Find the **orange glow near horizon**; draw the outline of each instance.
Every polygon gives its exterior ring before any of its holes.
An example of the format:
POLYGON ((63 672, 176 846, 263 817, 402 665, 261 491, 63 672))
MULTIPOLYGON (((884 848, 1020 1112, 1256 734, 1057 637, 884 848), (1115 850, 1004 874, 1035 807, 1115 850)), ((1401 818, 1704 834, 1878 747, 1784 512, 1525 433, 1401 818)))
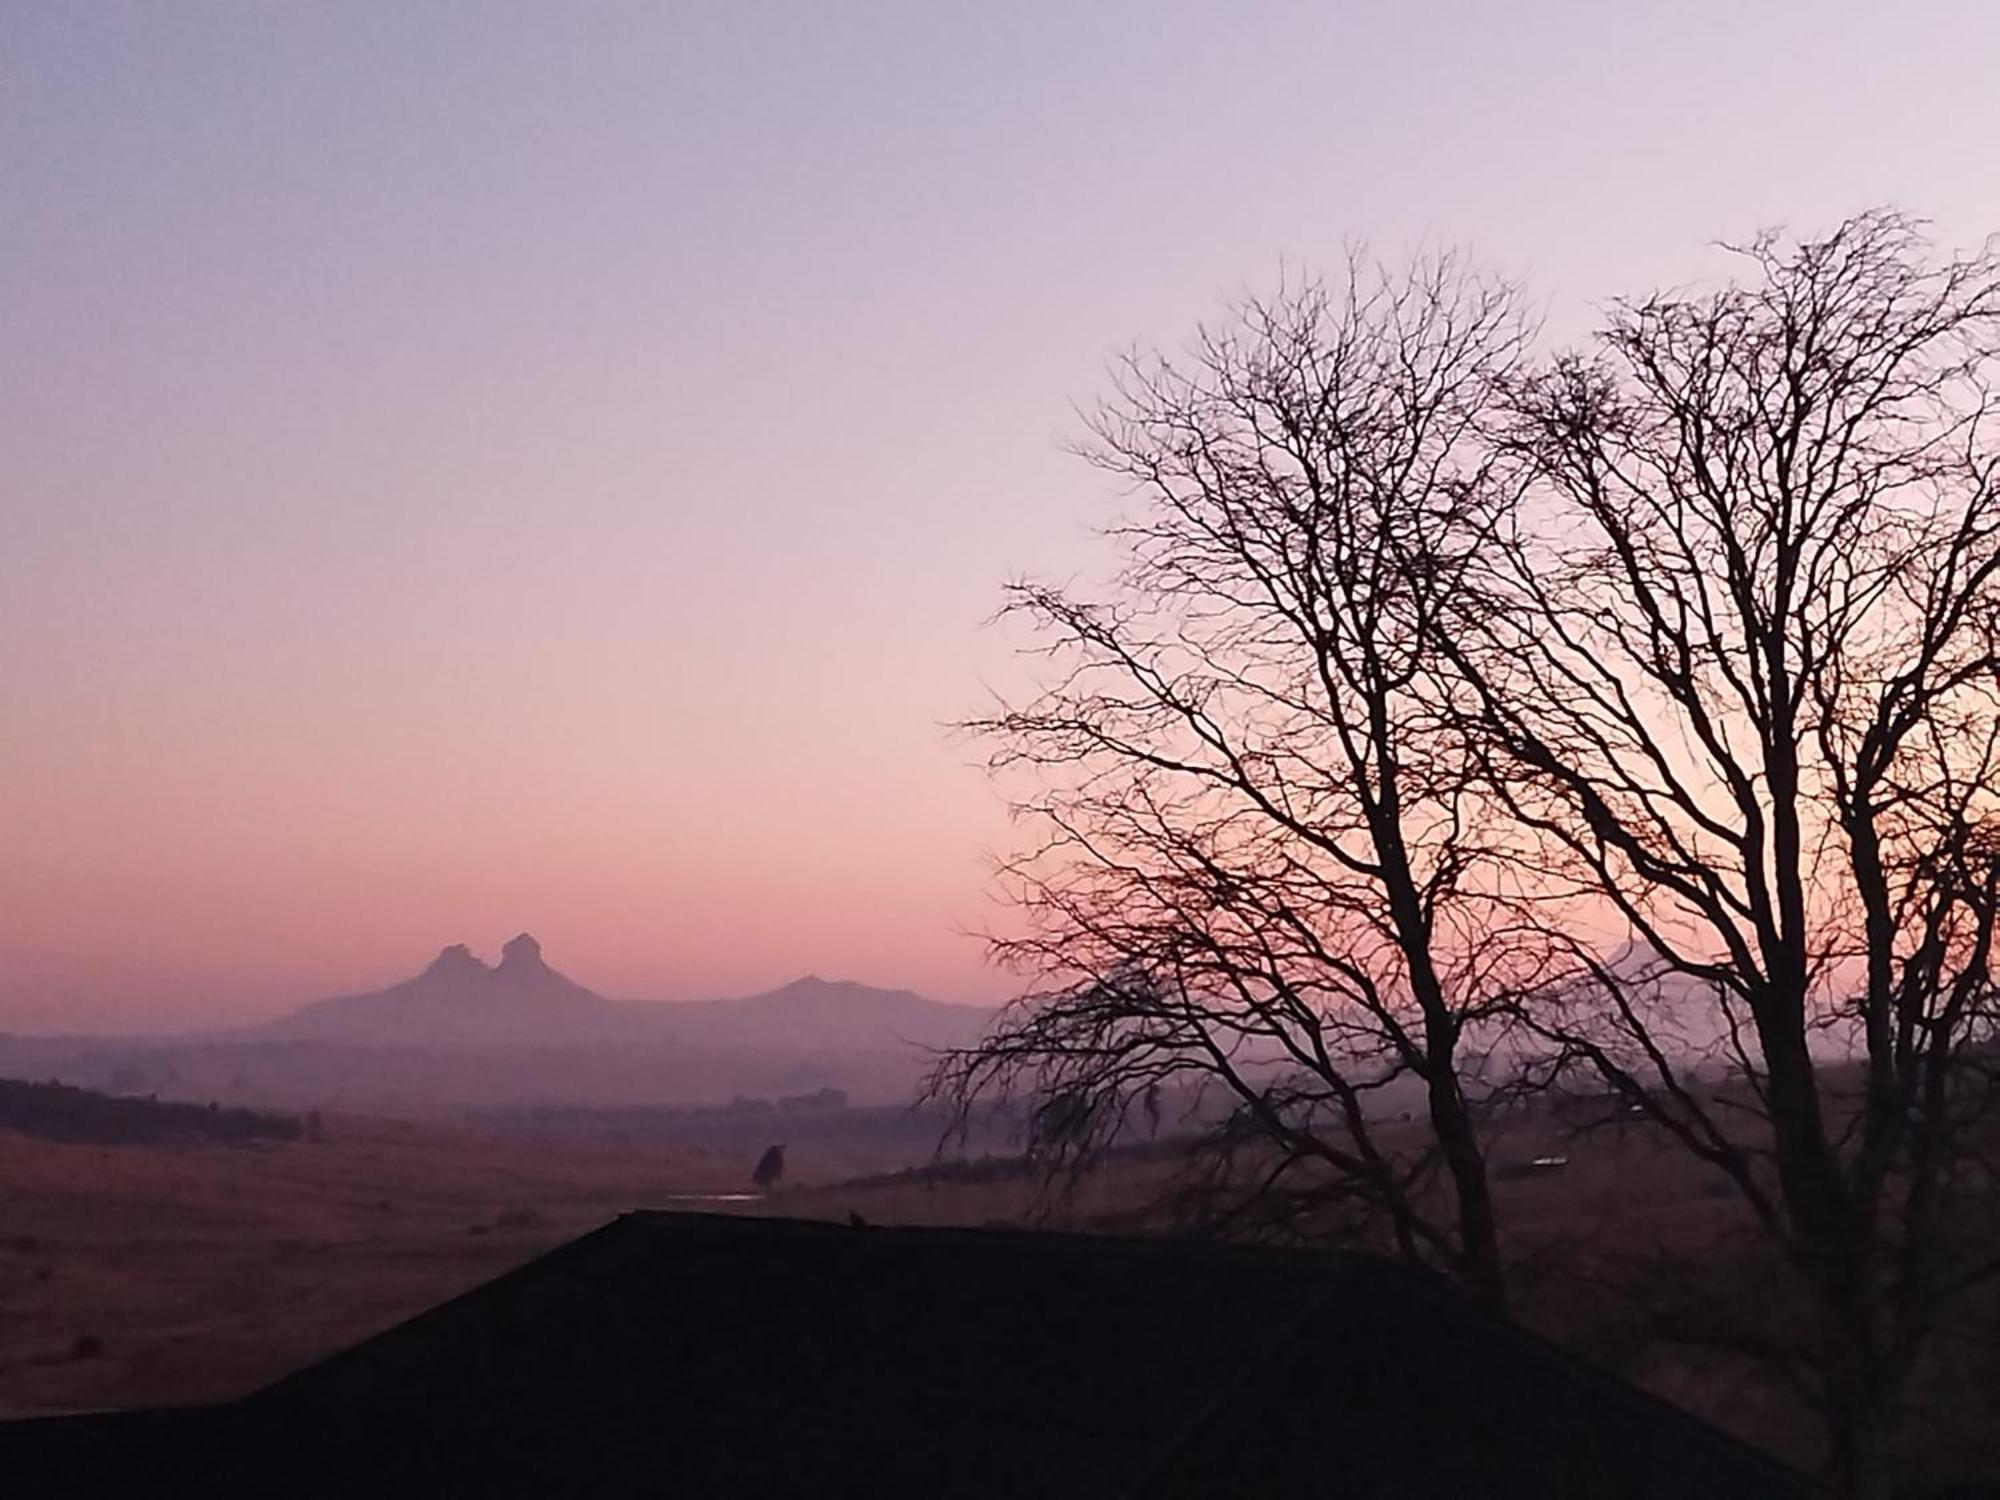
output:
POLYGON ((1089 535, 1117 500, 1059 445, 1104 379, 1105 352, 1139 336, 1174 345, 1231 289, 1369 236, 1383 252, 1458 241, 1549 298, 1552 334, 1571 336, 1605 293, 1698 275, 1709 238, 1781 219, 1813 224, 1895 197, 1962 243, 1992 228, 1984 149, 2000 119, 1969 15, 1882 44, 1873 7, 1822 6, 1810 25, 1714 3, 1617 18, 1286 9, 1251 21, 1235 6, 591 8, 25 6, 0 26, 0 219, 0 897, 0 1030, 105 1031, 229 1024, 407 976, 453 941, 488 955, 523 928, 576 980, 618 997, 753 993, 808 971, 987 1003, 1009 990, 964 931, 998 923, 984 856, 1011 838, 998 796, 946 725, 1027 679, 1006 632, 981 628, 1010 576, 1099 577, 1104 555, 1089 535), (1340 58, 1342 89, 1270 89, 1282 56, 1340 58), (1256 119, 1258 151, 1220 121, 1256 119))

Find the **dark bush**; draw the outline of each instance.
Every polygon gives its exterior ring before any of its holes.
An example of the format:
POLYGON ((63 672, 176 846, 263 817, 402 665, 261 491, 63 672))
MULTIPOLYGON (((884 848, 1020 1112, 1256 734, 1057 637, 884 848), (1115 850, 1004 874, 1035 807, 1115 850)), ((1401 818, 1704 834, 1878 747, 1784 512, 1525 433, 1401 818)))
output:
POLYGON ((0 1127, 51 1140, 103 1144, 152 1143, 180 1139, 200 1139, 237 1142, 261 1139, 298 1140, 304 1131, 294 1117, 239 1108, 224 1108, 212 1101, 205 1105, 113 1096, 56 1082, 36 1083, 0 1078, 0 1127))

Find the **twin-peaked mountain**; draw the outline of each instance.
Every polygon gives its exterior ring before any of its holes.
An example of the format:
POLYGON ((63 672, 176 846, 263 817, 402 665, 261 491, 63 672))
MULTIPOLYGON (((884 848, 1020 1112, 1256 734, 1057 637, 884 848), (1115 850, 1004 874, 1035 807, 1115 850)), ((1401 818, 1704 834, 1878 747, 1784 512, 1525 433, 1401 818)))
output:
POLYGON ((381 990, 315 1002, 256 1031, 265 1038, 391 1048, 575 1047, 676 1041, 706 1048, 780 1048, 828 1052, 964 1046, 977 1039, 992 1016, 988 1010, 938 1003, 909 992, 806 977, 775 991, 739 999, 701 1002, 632 1002, 611 1000, 567 978, 545 963, 539 943, 525 932, 505 944, 498 964, 489 966, 463 945, 447 946, 419 976, 381 990))
POLYGON ((933 1002, 910 992, 805 978, 763 995, 702 1002, 638 1002, 610 1000, 551 969, 532 936, 512 939, 490 966, 463 946, 447 947, 420 975, 378 991, 320 1000, 268 1024, 240 1029, 138 1037, 0 1036, 0 1076, 50 1079, 115 1093, 158 1093, 161 1098, 400 1115, 533 1106, 621 1109, 722 1105, 737 1096, 769 1100, 836 1088, 858 1104, 907 1103, 940 1048, 972 1044, 992 1020, 992 1011, 933 1002))
POLYGON ((463 944, 449 946, 418 976, 378 991, 337 997, 312 1003, 260 1030, 267 1035, 306 1040, 380 1046, 507 1045, 538 1042, 581 1043, 613 1038, 634 1030, 626 1008, 558 974, 543 961, 539 942, 525 933, 506 943, 497 966, 486 965, 463 944))

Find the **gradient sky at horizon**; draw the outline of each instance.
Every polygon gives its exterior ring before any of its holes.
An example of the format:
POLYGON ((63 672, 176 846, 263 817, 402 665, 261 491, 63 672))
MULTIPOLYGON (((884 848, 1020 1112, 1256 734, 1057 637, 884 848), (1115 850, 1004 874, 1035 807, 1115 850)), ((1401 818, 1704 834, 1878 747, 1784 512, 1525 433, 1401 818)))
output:
POLYGON ((997 797, 945 724, 1024 671, 984 620, 1011 574, 1090 574, 1105 485, 1060 448, 1119 345, 1178 341, 1231 290, 1364 238, 1385 253, 1452 241, 1526 281, 1561 337, 1586 329, 1594 300, 1702 272, 1710 239, 1781 220, 1812 229, 1881 201, 1933 217, 1948 243, 2000 230, 2000 9, 1986 4, 1048 4, 77 4, 0 7, 0 1028, 103 1030, 235 1021, 405 976, 450 941, 487 954, 523 927, 574 977, 617 996, 751 992, 810 970, 973 1001, 1006 992, 962 929, 992 922, 983 853, 1009 836, 997 797))

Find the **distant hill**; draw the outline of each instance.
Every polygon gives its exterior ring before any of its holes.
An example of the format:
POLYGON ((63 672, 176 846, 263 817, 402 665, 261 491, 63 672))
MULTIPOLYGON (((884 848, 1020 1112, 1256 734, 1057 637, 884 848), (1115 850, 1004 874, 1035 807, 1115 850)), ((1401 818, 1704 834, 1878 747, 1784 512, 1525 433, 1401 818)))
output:
POLYGON ((571 1044, 611 1039, 632 1029, 624 1008, 565 977, 544 963, 539 942, 524 932, 504 945, 499 965, 489 967, 461 944, 446 947, 420 975, 380 991, 336 997, 308 1004, 288 1017, 253 1030, 260 1037, 393 1047, 492 1046, 555 1042, 571 1044))
POLYGON ((320 1041, 379 1047, 560 1046, 671 1041, 700 1046, 856 1051, 963 1046, 978 1039, 993 1012, 936 1002, 913 993, 809 976, 769 992, 739 999, 691 1002, 611 1000, 571 980, 546 964, 538 941, 525 932, 504 945, 499 965, 489 967, 462 945, 447 946, 421 975, 379 991, 321 1000, 251 1032, 260 1039, 320 1041))
POLYGON ((651 1029, 696 1041, 737 1046, 788 1046, 832 1049, 905 1045, 930 1048, 965 1046, 977 1041, 993 1018, 992 1010, 940 1003, 906 990, 891 990, 809 976, 772 991, 738 999, 701 1002, 635 1002, 625 1007, 651 1029))
POLYGON ((267 1024, 225 1032, 142 1037, 0 1037, 0 1075, 50 1078, 126 1094, 150 1091, 202 1101, 408 1114, 516 1106, 571 1105, 603 1108, 722 1105, 738 1094, 769 1099, 831 1088, 869 1105, 908 1102, 935 1049, 967 1045, 982 1035, 994 1012, 934 1002, 913 993, 808 977, 768 993, 732 1000, 681 1002, 612 1000, 574 982, 545 963, 540 944, 525 932, 508 942, 492 966, 461 945, 445 948, 421 974, 383 989, 317 1001, 267 1024))

